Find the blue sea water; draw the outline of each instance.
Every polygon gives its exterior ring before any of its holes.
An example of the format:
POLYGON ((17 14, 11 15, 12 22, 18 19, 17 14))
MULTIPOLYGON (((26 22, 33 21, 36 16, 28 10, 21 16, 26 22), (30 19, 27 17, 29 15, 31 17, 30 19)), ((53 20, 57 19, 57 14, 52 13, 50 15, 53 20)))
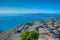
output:
POLYGON ((39 14, 20 14, 16 16, 12 15, 13 16, 1 16, 0 14, 0 30, 8 30, 15 27, 19 24, 27 22, 34 20, 43 20, 51 18, 60 18, 60 14, 43 14, 39 13, 41 14, 37 13, 39 14))

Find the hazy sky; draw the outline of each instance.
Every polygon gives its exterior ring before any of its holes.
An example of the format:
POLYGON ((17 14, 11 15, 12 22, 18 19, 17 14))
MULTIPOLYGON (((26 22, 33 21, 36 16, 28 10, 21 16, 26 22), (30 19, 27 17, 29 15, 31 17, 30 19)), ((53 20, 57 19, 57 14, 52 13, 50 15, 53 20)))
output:
POLYGON ((14 13, 60 13, 60 0, 0 0, 0 14, 5 14, 3 13, 7 14, 6 13, 8 14, 11 13, 9 14, 14 13))

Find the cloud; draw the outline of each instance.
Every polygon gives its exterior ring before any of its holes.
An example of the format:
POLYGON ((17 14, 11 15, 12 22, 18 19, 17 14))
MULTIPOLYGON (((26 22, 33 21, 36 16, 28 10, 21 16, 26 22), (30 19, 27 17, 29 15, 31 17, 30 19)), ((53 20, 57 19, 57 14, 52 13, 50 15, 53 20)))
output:
POLYGON ((59 11, 55 11, 49 10, 43 10, 39 9, 41 10, 37 9, 0 9, 0 14, 20 14, 24 13, 22 14, 29 13, 60 13, 59 11))

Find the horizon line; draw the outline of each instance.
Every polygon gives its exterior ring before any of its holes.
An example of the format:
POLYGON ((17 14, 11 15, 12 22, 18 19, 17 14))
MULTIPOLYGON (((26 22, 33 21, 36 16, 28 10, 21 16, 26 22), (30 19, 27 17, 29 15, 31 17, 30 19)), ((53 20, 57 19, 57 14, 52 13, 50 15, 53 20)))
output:
POLYGON ((60 13, 60 11, 56 10, 50 10, 38 9, 26 9, 22 8, 18 9, 15 8, 11 9, 13 8, 8 9, 10 8, 6 9, 8 8, 4 9, 0 9, 0 14, 13 14, 17 13, 21 14, 24 13, 22 14, 33 13, 53 13, 51 14, 56 13, 60 13))

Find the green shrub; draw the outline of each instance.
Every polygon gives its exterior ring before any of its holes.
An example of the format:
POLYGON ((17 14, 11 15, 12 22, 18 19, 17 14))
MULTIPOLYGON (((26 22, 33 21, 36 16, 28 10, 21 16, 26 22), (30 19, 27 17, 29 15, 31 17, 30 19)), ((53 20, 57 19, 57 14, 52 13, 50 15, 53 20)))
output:
POLYGON ((30 30, 22 32, 20 36, 20 40, 30 40, 37 39, 39 34, 39 33, 33 30, 30 30))

